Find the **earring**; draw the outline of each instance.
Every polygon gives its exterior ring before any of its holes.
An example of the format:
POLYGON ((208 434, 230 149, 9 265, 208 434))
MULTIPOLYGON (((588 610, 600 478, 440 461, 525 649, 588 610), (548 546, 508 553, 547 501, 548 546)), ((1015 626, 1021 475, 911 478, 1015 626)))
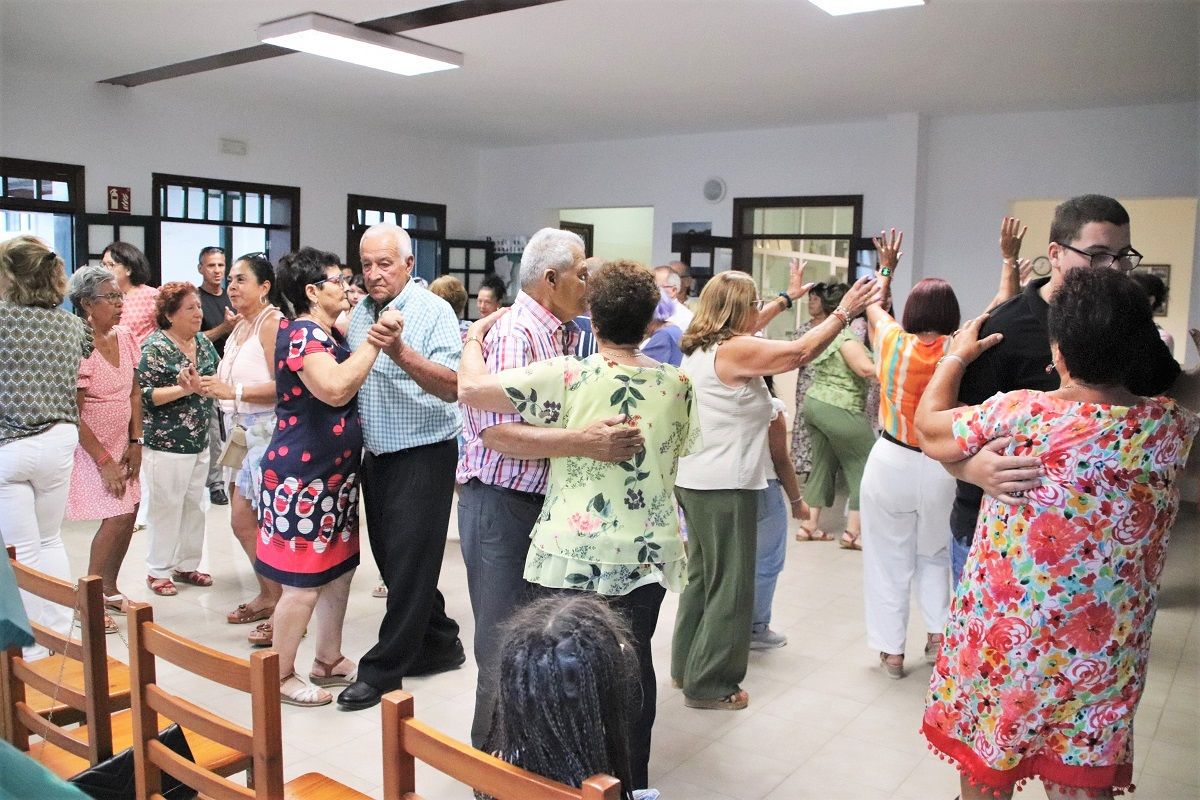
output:
POLYGON ((1046 366, 1045 371, 1046 374, 1050 374, 1054 371, 1055 367, 1054 363, 1051 363, 1046 366))

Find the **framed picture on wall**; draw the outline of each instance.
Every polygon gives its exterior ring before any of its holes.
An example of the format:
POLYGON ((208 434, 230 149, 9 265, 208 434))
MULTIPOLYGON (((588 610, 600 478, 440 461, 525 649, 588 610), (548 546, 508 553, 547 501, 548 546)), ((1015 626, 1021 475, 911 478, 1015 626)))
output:
POLYGON ((1168 316, 1171 266, 1166 264, 1148 264, 1142 263, 1133 273, 1144 273, 1155 277, 1162 281, 1165 290, 1163 298, 1153 309, 1153 316, 1158 317, 1164 317, 1168 316))

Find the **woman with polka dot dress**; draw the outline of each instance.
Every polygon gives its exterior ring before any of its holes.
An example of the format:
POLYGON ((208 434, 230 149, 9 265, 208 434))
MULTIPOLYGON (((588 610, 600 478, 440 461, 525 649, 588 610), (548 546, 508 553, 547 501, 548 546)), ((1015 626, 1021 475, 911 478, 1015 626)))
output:
POLYGON ((341 652, 342 629, 351 579, 359 562, 358 485, 362 436, 355 397, 380 351, 368 342, 352 354, 333 326, 339 314, 349 306, 337 256, 306 247, 281 260, 275 273, 289 314, 279 325, 275 349, 277 402, 275 429, 260 463, 262 474, 256 572, 282 585, 282 593, 274 611, 274 649, 280 654, 281 702, 302 706, 327 705, 333 698, 323 687, 347 686, 356 679, 356 665, 341 652), (295 656, 301 638, 314 612, 316 620, 316 654, 307 684, 295 672, 295 656))

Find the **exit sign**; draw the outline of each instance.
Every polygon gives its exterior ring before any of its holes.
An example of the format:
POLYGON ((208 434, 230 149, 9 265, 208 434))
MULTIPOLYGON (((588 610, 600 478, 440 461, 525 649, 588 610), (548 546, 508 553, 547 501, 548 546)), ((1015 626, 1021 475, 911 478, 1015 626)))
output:
POLYGON ((128 187, 108 186, 108 209, 109 213, 131 214, 131 189, 128 187))

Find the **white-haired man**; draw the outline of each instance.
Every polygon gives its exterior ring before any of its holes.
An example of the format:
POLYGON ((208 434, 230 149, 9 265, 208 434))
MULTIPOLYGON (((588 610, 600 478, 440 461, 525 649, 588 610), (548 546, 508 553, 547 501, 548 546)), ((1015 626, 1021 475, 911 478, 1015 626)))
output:
MULTIPOLYGON (((522 602, 527 586, 523 576, 532 528, 542 510, 551 457, 575 455, 615 462, 631 458, 642 446, 641 434, 614 417, 580 430, 536 427, 522 423, 520 415, 482 412, 463 406, 465 446, 457 474, 459 529, 475 623, 474 651, 479 673, 471 737, 473 746, 482 747, 493 717, 500 626, 522 602)), ((584 243, 576 234, 548 227, 531 236, 521 259, 521 287, 508 314, 498 320, 483 343, 468 339, 463 347, 480 345, 492 373, 576 352, 580 334, 574 319, 585 311, 588 263, 584 259, 584 243)))
POLYGON ((676 326, 682 331, 686 332, 694 316, 693 312, 685 305, 686 296, 681 294, 682 278, 668 265, 658 267, 654 269, 656 283, 662 292, 673 302, 674 310, 666 322, 676 326))
POLYGON ((444 598, 437 589, 453 493, 460 416, 455 405, 461 344, 457 318, 449 304, 412 281, 414 258, 409 234, 398 226, 385 224, 368 228, 360 242, 360 258, 368 295, 354 308, 346 338, 353 349, 361 346, 383 309, 395 309, 403 318, 401 336, 378 358, 359 392, 359 410, 365 445, 362 464, 362 486, 371 548, 389 593, 377 644, 360 660, 357 677, 338 697, 338 705, 353 711, 377 704, 382 694, 401 687, 403 678, 458 668, 465 660, 457 623, 446 614, 444 598))

